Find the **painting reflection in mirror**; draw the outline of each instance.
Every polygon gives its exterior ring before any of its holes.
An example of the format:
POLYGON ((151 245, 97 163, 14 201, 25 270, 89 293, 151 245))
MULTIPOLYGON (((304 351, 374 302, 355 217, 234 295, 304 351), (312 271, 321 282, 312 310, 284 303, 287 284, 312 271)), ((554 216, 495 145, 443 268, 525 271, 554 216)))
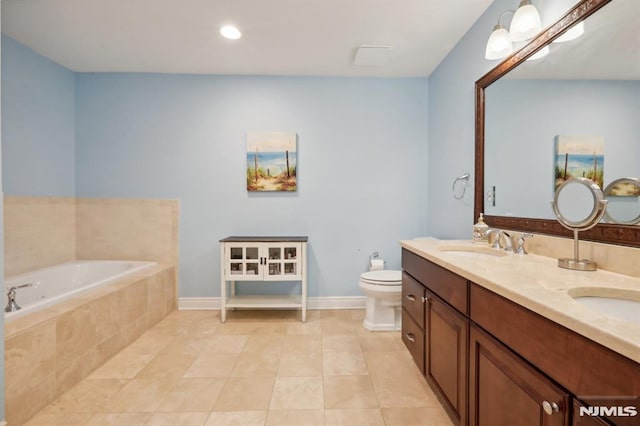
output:
POLYGON ((595 182, 601 189, 603 188, 604 144, 602 137, 582 136, 568 136, 558 135, 555 139, 555 190, 568 179, 580 177, 589 179, 595 182))

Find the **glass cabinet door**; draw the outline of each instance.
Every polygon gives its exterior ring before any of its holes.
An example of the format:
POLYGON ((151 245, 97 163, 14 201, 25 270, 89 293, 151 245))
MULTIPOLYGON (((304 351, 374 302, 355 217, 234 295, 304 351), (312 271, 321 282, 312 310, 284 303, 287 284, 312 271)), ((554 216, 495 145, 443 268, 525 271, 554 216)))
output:
POLYGON ((279 243, 275 244, 269 244, 267 251, 267 268, 264 275, 264 280, 272 280, 276 281, 284 278, 289 279, 299 279, 301 276, 299 268, 299 260, 301 247, 301 243, 279 243))
POLYGON ((230 280, 241 280, 262 279, 261 275, 260 248, 259 244, 243 243, 235 243, 229 247, 225 256, 227 264, 226 266, 227 276, 230 280))

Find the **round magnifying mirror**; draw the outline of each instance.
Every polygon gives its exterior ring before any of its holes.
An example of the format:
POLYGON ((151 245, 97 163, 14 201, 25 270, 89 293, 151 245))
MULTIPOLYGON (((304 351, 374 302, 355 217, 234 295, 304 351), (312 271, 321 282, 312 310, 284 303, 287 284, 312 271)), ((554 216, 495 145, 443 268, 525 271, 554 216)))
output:
POLYGON ((557 190, 552 203, 554 213, 563 226, 573 231, 574 237, 574 258, 558 258, 558 266, 567 269, 586 271, 593 271, 597 269, 596 263, 586 259, 580 259, 579 252, 578 232, 590 229, 598 223, 604 214, 607 204, 602 192, 596 183, 586 178, 571 178, 564 182, 557 190))
POLYGON ((605 209, 604 196, 598 185, 588 179, 579 177, 570 179, 566 181, 557 189, 553 203, 553 209, 556 216, 561 224, 569 229, 585 230, 591 228, 600 220, 605 209))
POLYGON ((621 178, 615 180, 608 184, 604 191, 604 195, 608 202, 604 218, 607 222, 612 223, 630 225, 634 225, 640 223, 640 179, 636 178, 621 178))

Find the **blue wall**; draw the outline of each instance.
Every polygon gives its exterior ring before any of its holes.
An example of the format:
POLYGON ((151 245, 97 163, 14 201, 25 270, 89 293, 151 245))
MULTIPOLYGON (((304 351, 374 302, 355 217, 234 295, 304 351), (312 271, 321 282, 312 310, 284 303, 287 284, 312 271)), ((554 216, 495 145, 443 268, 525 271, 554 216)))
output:
POLYGON ((420 236, 426 232, 427 188, 427 79, 295 78, 138 74, 78 74, 77 79, 77 148, 76 153, 77 195, 83 197, 175 198, 180 200, 180 296, 211 296, 219 294, 219 239, 231 235, 308 235, 310 239, 309 266, 309 296, 360 295, 356 278, 364 270, 369 253, 377 250, 391 268, 400 268, 398 240, 420 236), (246 193, 246 131, 295 131, 298 136, 298 191, 294 193, 246 193))
MULTIPOLYGON (((4 219, 3 215, 4 209, 3 205, 4 197, 3 183, 2 150, 3 141, 2 138, 2 120, 0 120, 0 241, 4 242, 4 219)), ((5 420, 5 387, 4 356, 0 358, 0 420, 5 420)), ((4 244, 0 244, 0 288, 4 288, 4 244)), ((0 353, 4 354, 4 315, 0 315, 0 353)), ((1 59, 3 50, 0 43, 0 64, 5 63, 1 59)), ((0 81, 3 77, 2 68, 0 65, 0 81)), ((0 98, 2 98, 2 89, 0 84, 0 98)), ((2 109, 0 105, 0 117, 1 115, 2 109)))
POLYGON ((3 174, 5 195, 57 196, 75 196, 75 73, 57 64, 29 49, 9 37, 2 35, 2 146, 4 161, 3 174))

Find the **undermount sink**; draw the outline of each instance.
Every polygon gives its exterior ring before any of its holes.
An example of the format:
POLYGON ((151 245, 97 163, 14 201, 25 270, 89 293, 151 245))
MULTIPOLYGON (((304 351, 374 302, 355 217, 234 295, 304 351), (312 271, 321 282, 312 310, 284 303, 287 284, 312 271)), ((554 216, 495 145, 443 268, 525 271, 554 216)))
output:
POLYGON ((577 288, 569 291, 569 295, 577 302, 591 310, 596 311, 606 316, 640 324, 640 292, 631 290, 600 288, 577 288))
POLYGON ((506 256, 507 253, 503 251, 492 249, 491 248, 478 246, 479 247, 467 246, 442 246, 438 248, 441 251, 459 256, 473 258, 490 257, 494 257, 494 258, 506 256))

